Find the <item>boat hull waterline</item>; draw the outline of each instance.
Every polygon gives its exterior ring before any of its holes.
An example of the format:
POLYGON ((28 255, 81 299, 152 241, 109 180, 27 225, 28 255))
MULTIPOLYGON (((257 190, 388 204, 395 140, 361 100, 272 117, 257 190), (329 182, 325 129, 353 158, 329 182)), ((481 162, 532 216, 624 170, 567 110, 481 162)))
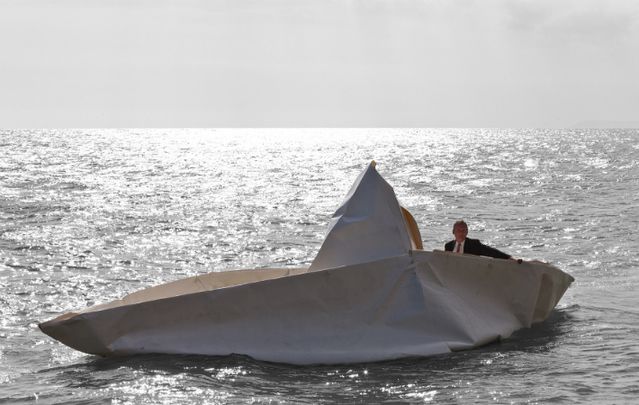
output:
POLYGON ((379 361, 407 357, 426 356, 473 348, 509 336, 515 331, 546 319, 573 280, 571 276, 550 265, 539 262, 522 262, 439 252, 412 251, 408 254, 359 264, 311 272, 306 269, 258 269, 212 273, 146 289, 111 303, 64 315, 39 325, 44 333, 79 351, 104 356, 116 356, 151 353, 217 355, 243 354, 259 360, 297 364, 328 364, 379 361))

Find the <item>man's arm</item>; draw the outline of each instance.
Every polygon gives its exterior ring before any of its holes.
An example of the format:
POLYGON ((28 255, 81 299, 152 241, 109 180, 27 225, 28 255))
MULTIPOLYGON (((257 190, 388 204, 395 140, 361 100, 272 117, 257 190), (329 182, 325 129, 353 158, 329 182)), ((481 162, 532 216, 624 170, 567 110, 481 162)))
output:
POLYGON ((485 256, 496 258, 505 259, 510 259, 512 255, 509 255, 495 248, 485 245, 478 240, 477 239, 477 244, 478 250, 480 255, 485 256))

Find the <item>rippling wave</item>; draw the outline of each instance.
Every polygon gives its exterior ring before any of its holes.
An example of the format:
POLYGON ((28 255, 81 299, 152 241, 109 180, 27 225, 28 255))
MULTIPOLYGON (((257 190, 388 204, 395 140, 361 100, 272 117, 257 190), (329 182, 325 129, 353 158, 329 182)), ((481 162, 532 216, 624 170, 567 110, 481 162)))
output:
POLYGON ((639 396, 639 354, 634 337, 639 333, 636 291, 639 279, 636 232, 639 226, 639 130, 600 130, 362 129, 256 130, 36 130, 0 131, 0 360, 0 401, 87 402, 102 401, 170 403, 287 402, 428 402, 447 403, 594 402, 627 403, 639 396), (307 266, 317 252, 330 217, 362 168, 372 159, 421 227, 425 249, 443 249, 454 221, 462 217, 470 224, 470 234, 519 257, 549 261, 577 278, 549 320, 482 349, 431 358, 335 367, 295 367, 264 363, 241 357, 211 358, 174 356, 148 356, 123 359, 101 359, 73 351, 37 331, 36 323, 64 312, 111 300, 143 287, 196 274, 235 268, 307 266))

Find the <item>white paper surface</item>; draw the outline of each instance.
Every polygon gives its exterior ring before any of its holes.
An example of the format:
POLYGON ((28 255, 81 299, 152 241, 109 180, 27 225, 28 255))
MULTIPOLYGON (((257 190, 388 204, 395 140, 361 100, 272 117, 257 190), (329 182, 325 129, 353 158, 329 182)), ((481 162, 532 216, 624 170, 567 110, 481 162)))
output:
POLYGON ((283 277, 83 313, 62 321, 51 321, 42 325, 43 330, 68 345, 82 351, 105 355, 119 355, 139 353, 175 353, 217 355, 244 354, 262 360, 300 364, 364 362, 411 356, 424 356, 471 348, 510 335, 513 331, 545 319, 572 280, 570 276, 551 266, 539 263, 527 263, 438 252, 412 252, 412 254, 378 260, 373 262, 283 277), (556 294, 539 293, 543 288, 554 290, 556 294))
POLYGON ((508 336, 516 330, 546 319, 573 280, 571 276, 552 266, 538 262, 518 263, 514 261, 448 253, 411 250, 411 238, 394 192, 370 164, 358 178, 331 222, 328 234, 310 269, 256 269, 211 273, 141 290, 122 299, 65 315, 39 325, 44 332, 67 345, 83 352, 104 355, 123 355, 143 353, 167 353, 216 355, 243 354, 262 360, 298 364, 367 362, 414 356, 424 356, 471 348, 508 336))
POLYGON ((411 248, 411 240, 398 201, 392 188, 379 174, 375 168, 375 162, 372 162, 357 178, 343 202, 334 215, 330 223, 328 233, 318 253, 310 267, 311 271, 364 262, 408 253, 411 248))

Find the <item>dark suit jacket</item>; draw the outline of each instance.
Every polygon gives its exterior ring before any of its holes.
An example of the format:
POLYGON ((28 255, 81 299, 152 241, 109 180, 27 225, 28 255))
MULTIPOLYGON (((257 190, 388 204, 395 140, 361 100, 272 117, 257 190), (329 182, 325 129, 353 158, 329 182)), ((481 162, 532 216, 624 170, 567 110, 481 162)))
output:
MULTIPOLYGON (((511 258, 511 256, 499 250, 483 244, 477 239, 466 238, 464 245, 464 254, 471 254, 492 257, 496 258, 507 259, 511 258)), ((457 241, 453 240, 445 244, 445 251, 453 251, 453 250, 457 241)))

